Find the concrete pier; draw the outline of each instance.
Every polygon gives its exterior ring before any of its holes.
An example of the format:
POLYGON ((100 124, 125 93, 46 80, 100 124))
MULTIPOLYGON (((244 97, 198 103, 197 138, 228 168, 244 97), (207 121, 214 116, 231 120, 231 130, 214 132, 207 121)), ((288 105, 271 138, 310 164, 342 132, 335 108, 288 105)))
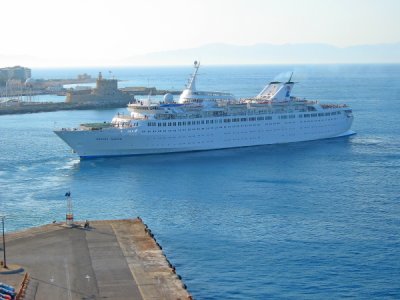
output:
POLYGON ((25 299, 155 299, 192 299, 186 288, 175 272, 147 227, 140 219, 128 220, 90 221, 90 227, 86 229, 80 224, 71 228, 61 224, 51 224, 6 235, 7 263, 20 265, 24 270, 18 273, 8 274, 0 273, 0 281, 13 285, 18 289, 20 283, 25 273, 29 272, 30 278, 25 299))

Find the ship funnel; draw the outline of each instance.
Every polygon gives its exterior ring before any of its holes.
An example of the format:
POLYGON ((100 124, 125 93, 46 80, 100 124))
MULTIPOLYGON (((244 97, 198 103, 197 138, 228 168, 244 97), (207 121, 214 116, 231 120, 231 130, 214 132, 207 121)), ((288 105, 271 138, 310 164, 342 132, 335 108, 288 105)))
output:
POLYGON ((278 102, 283 102, 290 101, 291 97, 291 92, 294 84, 295 83, 290 80, 292 80, 293 72, 292 72, 287 82, 274 81, 269 83, 256 97, 257 99, 261 99, 269 101, 278 102))

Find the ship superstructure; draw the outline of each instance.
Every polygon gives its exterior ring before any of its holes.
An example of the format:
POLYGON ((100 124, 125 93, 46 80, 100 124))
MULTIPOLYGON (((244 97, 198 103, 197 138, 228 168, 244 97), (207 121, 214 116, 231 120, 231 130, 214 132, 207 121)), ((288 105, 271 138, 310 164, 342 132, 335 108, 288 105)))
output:
POLYGON ((195 61, 195 70, 177 102, 173 102, 173 95, 165 94, 163 102, 154 102, 149 99, 135 100, 127 106, 131 114, 117 114, 110 123, 83 124, 78 128, 64 128, 54 132, 63 140, 82 158, 179 152, 217 149, 314 140, 349 135, 355 133, 350 130, 353 120, 352 109, 343 104, 324 104, 291 96, 291 92, 295 83, 290 79, 284 82, 272 81, 257 96, 244 99, 236 99, 232 94, 219 92, 204 92, 196 90, 196 77, 200 64, 195 61))

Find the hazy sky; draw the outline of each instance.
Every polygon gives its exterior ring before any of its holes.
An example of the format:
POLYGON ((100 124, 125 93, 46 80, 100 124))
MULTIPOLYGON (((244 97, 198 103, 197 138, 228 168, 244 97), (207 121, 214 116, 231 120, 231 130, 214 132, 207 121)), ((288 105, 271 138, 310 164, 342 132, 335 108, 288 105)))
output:
POLYGON ((102 65, 111 64, 126 57, 151 52, 196 47, 211 43, 224 43, 240 45, 250 45, 260 43, 282 44, 287 43, 326 43, 342 47, 363 44, 391 43, 400 42, 400 0, 196 0, 30 0, 2 1, 0 20, 1 32, 0 65, 26 62, 32 65, 102 65))

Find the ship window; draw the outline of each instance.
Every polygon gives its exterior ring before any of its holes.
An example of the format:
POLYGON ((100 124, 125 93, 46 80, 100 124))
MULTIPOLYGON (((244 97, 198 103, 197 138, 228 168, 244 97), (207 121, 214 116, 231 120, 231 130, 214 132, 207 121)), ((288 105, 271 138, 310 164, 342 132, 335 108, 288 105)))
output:
POLYGON ((170 122, 168 122, 168 126, 172 126, 172 123, 170 122))
POLYGON ((338 111, 337 114, 341 114, 341 111, 338 111))
POLYGON ((158 126, 159 127, 162 125, 159 121, 158 126))
POLYGON ((186 124, 186 122, 183 122, 183 126, 187 125, 186 124))
POLYGON ((309 118, 310 116, 310 114, 304 114, 305 119, 306 118, 309 118))
POLYGON ((316 113, 312 113, 311 116, 312 117, 317 117, 317 114, 316 113))
POLYGON ((264 117, 257 117, 257 120, 264 120, 264 117))
POLYGON ((204 124, 204 120, 203 121, 202 119, 201 124, 204 124))
POLYGON ((304 116, 301 114, 299 114, 298 117, 301 118, 304 116))
POLYGON ((247 118, 241 118, 241 120, 242 122, 247 121, 247 118))
POLYGON ((257 119, 255 117, 251 117, 250 116, 249 121, 255 121, 257 119))
POLYGON ((173 122, 173 126, 176 126, 176 122, 173 122))
POLYGON ((272 120, 272 116, 268 116, 264 118, 266 119, 264 120, 272 120))
POLYGON ((209 120, 206 120, 206 124, 209 124, 209 120))
POLYGON ((295 115, 289 115, 290 120, 291 119, 295 118, 295 115))
POLYGON ((318 113, 318 116, 324 116, 324 113, 318 113))
POLYGON ((287 119, 287 116, 285 115, 283 115, 278 118, 282 119, 287 119))
POLYGON ((330 116, 330 113, 325 113, 325 116, 330 116))
POLYGON ((336 115, 336 112, 332 112, 331 115, 336 115))

